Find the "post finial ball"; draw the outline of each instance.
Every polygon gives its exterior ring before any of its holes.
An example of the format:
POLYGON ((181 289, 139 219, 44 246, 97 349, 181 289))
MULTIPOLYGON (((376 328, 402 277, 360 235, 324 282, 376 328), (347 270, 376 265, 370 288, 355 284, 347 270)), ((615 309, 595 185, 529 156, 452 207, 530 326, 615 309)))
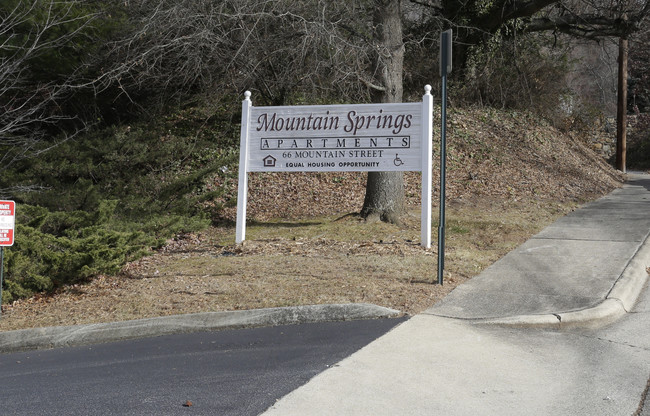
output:
POLYGON ((430 93, 432 89, 431 85, 427 84, 424 89, 426 94, 430 94, 430 93))
POLYGON ((249 91, 245 91, 244 95, 245 97, 245 99, 250 99, 251 95, 251 92, 249 91))

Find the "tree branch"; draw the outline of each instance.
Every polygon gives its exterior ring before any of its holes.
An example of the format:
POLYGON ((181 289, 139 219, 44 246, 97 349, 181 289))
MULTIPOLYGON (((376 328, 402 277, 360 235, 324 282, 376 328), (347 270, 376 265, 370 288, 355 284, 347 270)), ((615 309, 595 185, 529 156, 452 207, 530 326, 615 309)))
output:
POLYGON ((383 86, 377 85, 366 79, 361 76, 359 76, 359 81, 360 81, 369 88, 373 90, 383 92, 387 91, 387 89, 383 86))
POLYGON ((626 37, 637 29, 638 22, 637 18, 626 20, 619 18, 612 18, 600 15, 590 14, 577 15, 569 14, 571 15, 533 18, 526 26, 526 31, 530 32, 555 30, 575 36, 592 39, 603 37, 626 37))

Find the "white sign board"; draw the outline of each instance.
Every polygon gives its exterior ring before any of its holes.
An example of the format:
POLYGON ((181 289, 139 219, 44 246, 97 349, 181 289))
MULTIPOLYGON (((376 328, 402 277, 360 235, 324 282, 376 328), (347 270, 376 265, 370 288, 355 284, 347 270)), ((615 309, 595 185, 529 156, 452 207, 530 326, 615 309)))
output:
POLYGON ((431 87, 427 84, 422 102, 411 103, 265 107, 253 107, 250 99, 251 93, 247 91, 242 106, 242 114, 236 242, 241 243, 245 238, 245 231, 248 179, 247 172, 297 172, 386 171, 422 171, 422 246, 430 247, 431 209, 432 125, 432 105, 431 87))
POLYGON ((12 246, 14 243, 15 217, 15 201, 0 201, 0 247, 8 246, 12 246))
POLYGON ((248 165, 248 172, 273 171, 293 171, 310 172, 333 171, 420 171, 422 163, 421 142, 421 103, 408 104, 379 104, 357 105, 281 107, 252 107, 250 115, 248 165))

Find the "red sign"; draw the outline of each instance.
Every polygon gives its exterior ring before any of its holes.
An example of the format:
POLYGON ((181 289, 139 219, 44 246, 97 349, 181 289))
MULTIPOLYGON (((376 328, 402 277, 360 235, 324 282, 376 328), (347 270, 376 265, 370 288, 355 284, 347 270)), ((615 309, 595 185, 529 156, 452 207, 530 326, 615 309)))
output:
POLYGON ((12 246, 14 243, 15 217, 15 201, 0 201, 0 247, 8 246, 12 246))

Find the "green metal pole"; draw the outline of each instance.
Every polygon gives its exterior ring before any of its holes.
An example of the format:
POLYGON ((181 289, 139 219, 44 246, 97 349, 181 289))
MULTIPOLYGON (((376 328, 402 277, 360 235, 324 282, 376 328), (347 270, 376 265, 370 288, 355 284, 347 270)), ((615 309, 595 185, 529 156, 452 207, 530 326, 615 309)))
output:
POLYGON ((438 241, 438 284, 442 285, 443 281, 445 241, 445 221, 446 179, 446 112, 447 90, 447 76, 443 74, 442 81, 441 114, 441 133, 440 156, 440 209, 439 218, 438 241))
POLYGON ((441 92, 441 131, 440 154, 440 207, 438 237, 438 284, 443 285, 443 278, 445 254, 445 223, 446 181, 446 120, 447 98, 447 75, 451 70, 452 64, 451 60, 452 54, 452 37, 453 31, 450 29, 441 33, 440 42, 440 74, 442 79, 441 92))

